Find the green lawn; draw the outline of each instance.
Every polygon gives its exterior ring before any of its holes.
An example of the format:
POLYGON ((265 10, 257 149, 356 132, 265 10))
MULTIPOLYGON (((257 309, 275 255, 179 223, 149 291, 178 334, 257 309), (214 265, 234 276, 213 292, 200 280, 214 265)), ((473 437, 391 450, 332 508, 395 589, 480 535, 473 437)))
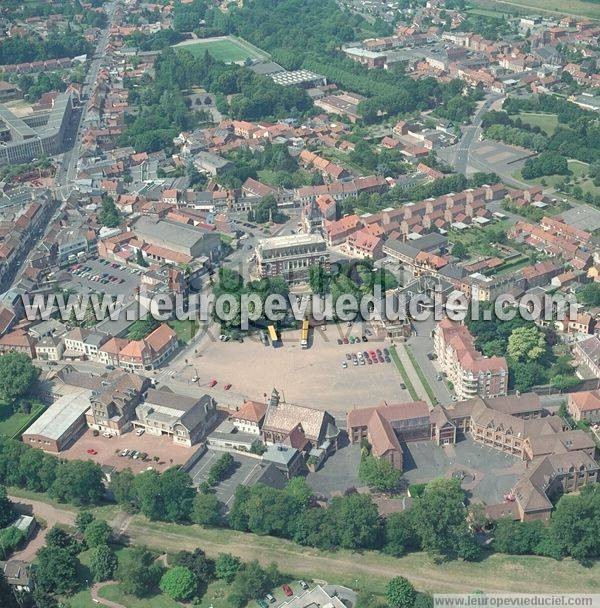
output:
POLYGON ((27 428, 34 419, 43 411, 44 407, 41 403, 32 403, 31 414, 24 414, 20 412, 14 413, 12 407, 5 403, 0 403, 0 436, 12 438, 16 436, 27 428))
POLYGON ((192 339, 198 329, 198 325, 197 321, 189 319, 191 320, 173 320, 168 322, 168 325, 176 332, 179 339, 184 342, 187 343, 192 339))
POLYGON ((135 597, 127 594, 122 591, 118 584, 112 584, 101 588, 98 592, 99 597, 118 603, 129 608, 180 608, 182 605, 163 594, 156 595, 141 599, 135 597))
POLYGON ((438 400, 433 390, 415 357, 410 346, 406 345, 406 351, 411 362, 424 388, 427 393, 432 405, 438 404, 438 400))
POLYGON ((257 558, 264 566, 273 561, 279 564, 285 573, 297 579, 314 580, 318 579, 380 594, 388 580, 397 575, 407 576, 419 590, 434 592, 465 592, 478 590, 502 592, 600 592, 600 561, 584 566, 569 558, 560 561, 534 556, 487 554, 481 561, 469 563, 458 560, 440 562, 425 553, 412 553, 401 558, 394 558, 375 551, 355 552, 344 550, 334 552, 299 546, 289 541, 268 536, 260 536, 223 529, 207 529, 196 525, 188 526, 149 521, 140 516, 135 516, 128 529, 131 542, 164 551, 191 550, 199 546, 211 557, 226 551, 236 554, 246 561, 257 558))
POLYGON ((531 9, 535 12, 549 12, 559 14, 589 17, 593 19, 600 19, 600 5, 592 1, 580 0, 495 0, 491 1, 487 0, 478 0, 479 3, 487 8, 491 7, 512 12, 511 9, 516 8, 526 12, 532 12, 531 9))
MULTIPOLYGON (((600 188, 594 185, 593 180, 587 177, 589 169, 589 164, 583 162, 578 160, 570 159, 568 162, 568 166, 571 173, 571 183, 580 186, 584 193, 589 192, 594 195, 600 194, 600 188)), ((548 187, 553 187, 560 182, 562 182, 565 176, 561 175, 554 175, 526 180, 522 177, 520 169, 513 173, 514 178, 534 184, 541 185, 543 179, 548 187)), ((558 193, 556 198, 565 197, 562 193, 558 193)))
POLYGON ((264 60, 269 59, 269 55, 246 41, 233 36, 229 36, 224 38, 210 38, 183 42, 175 45, 175 49, 183 49, 190 52, 193 56, 202 56, 207 50, 214 59, 228 63, 244 61, 248 59, 255 60, 264 60))
POLYGON ((405 368, 401 361, 399 357, 395 346, 389 347, 390 355, 396 366, 411 397, 415 401, 419 399, 419 398, 409 378, 405 368))
MULTIPOLYGON (((558 118, 556 114, 522 112, 521 112, 518 115, 522 122, 532 126, 539 126, 547 135, 552 135, 558 126, 558 118)), ((512 118, 517 118, 514 114, 512 118)))

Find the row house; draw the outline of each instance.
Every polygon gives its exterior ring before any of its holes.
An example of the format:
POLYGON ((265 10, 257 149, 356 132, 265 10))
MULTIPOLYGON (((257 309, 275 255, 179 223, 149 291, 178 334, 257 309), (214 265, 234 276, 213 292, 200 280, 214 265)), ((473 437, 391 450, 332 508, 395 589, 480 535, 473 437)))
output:
POLYGON ((140 340, 126 340, 114 338, 106 342, 99 350, 97 357, 101 362, 114 365, 130 371, 138 371, 155 369, 161 366, 176 350, 178 346, 178 341, 176 332, 166 324, 162 323, 146 337, 140 340))
POLYGON ((335 182, 318 186, 307 186, 299 188, 295 190, 295 198, 302 204, 316 201, 317 197, 323 195, 328 195, 338 202, 342 201, 348 198, 354 198, 363 193, 368 194, 382 193, 388 189, 388 183, 382 176, 365 176, 346 181, 335 182))

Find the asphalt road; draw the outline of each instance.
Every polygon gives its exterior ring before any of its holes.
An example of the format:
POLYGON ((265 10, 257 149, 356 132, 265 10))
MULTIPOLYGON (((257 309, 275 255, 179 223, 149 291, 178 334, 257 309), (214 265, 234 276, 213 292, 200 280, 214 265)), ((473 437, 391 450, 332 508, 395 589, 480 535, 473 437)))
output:
MULTIPOLYGON (((87 98, 82 107, 76 114, 75 123, 72 128, 74 133, 74 145, 67 150, 59 161, 55 179, 54 195, 57 200, 65 201, 73 189, 72 182, 76 175, 77 162, 79 158, 81 149, 81 130, 88 108, 88 102, 87 98)), ((105 29, 101 32, 95 52, 96 59, 92 60, 82 91, 85 96, 89 96, 91 85, 95 82, 103 60, 106 54, 106 46, 108 41, 109 33, 117 12, 118 2, 114 2, 106 5, 108 20, 105 29)), ((3 289, 8 289, 19 281, 23 272, 27 268, 30 257, 36 246, 45 236, 64 207, 64 203, 61 205, 57 205, 45 228, 31 238, 27 252, 17 263, 17 269, 11 281, 2 286, 3 289)))
POLYGON ((471 150, 473 143, 478 140, 481 129, 481 123, 483 115, 491 109, 495 105, 500 105, 504 98, 503 96, 497 94, 493 94, 488 96, 480 106, 474 115, 472 120, 472 124, 464 128, 462 137, 458 143, 453 146, 446 149, 440 155, 453 165, 457 172, 467 175, 470 164, 472 163, 471 150))

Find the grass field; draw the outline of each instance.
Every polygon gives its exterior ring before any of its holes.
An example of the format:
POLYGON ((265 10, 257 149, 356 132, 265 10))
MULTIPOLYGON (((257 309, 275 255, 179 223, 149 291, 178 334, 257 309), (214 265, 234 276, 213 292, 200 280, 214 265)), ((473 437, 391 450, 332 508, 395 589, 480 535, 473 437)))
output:
POLYGON ((401 558, 395 558, 373 551, 364 551, 359 554, 345 550, 331 552, 298 546, 292 542, 267 536, 260 536, 223 529, 206 529, 196 525, 186 526, 149 521, 135 515, 127 531, 133 543, 164 551, 190 550, 199 546, 211 557, 228 550, 245 560, 258 559, 264 566, 273 561, 281 565, 281 571, 295 578, 319 579, 379 594, 389 579, 398 575, 407 576, 419 590, 433 592, 465 592, 479 590, 494 592, 600 592, 600 563, 584 566, 570 559, 560 561, 532 556, 488 555, 478 562, 464 562, 459 560, 440 562, 425 553, 413 553, 401 558))
POLYGON ((42 404, 38 403, 32 404, 32 408, 30 414, 24 414, 20 412, 13 413, 12 407, 4 403, 0 403, 0 436, 12 438, 29 426, 30 422, 41 413, 44 408, 42 404))
POLYGON ((179 339, 187 344, 193 337, 198 329, 198 322, 193 320, 173 320, 168 322, 168 324, 176 333, 179 339))
MULTIPOLYGON (((196 525, 187 525, 153 522, 140 515, 134 515, 128 524, 126 534, 130 545, 145 546, 159 553, 172 553, 183 550, 191 551, 200 546, 211 558, 226 551, 237 555, 245 561, 256 559, 265 566, 272 562, 280 564, 282 573, 295 579, 321 580, 379 594, 389 579, 399 575, 407 577, 420 591, 439 592, 465 592, 469 591, 547 593, 561 592, 600 593, 600 561, 583 565, 571 559, 555 560, 543 557, 495 554, 485 554, 479 562, 441 561, 425 553, 418 552, 396 558, 374 551, 355 552, 344 550, 335 552, 300 546, 287 540, 224 529, 209 529, 196 525)), ((123 512, 115 513, 117 507, 113 506, 91 509, 97 517, 108 521, 116 530, 123 524, 123 512)), ((77 603, 71 602, 71 608, 87 608, 92 605, 82 597, 77 603)), ((44 494, 31 493, 33 500, 49 502, 44 494)), ((87 561, 82 557, 84 568, 87 561)))
POLYGON ((476 0, 476 3, 486 8, 498 9, 499 11, 510 12, 514 7, 519 13, 530 12, 538 12, 578 16, 582 16, 594 19, 600 19, 600 4, 589 1, 581 0, 476 0))
POLYGON ((396 366, 411 397, 415 401, 419 399, 419 398, 410 379, 406 370, 399 357, 395 346, 391 346, 389 350, 390 351, 390 355, 396 366))
POLYGON ((244 40, 233 36, 227 36, 225 37, 219 37, 184 41, 174 46, 175 49, 184 49, 196 56, 202 56, 207 50, 214 59, 228 63, 243 62, 248 59, 253 60, 268 60, 270 55, 244 40))
POLYGON ((518 115, 522 122, 530 125, 531 126, 539 126, 547 135, 552 135, 558 126, 558 118, 556 114, 533 113, 521 112, 518 115))
MULTIPOLYGON (((572 159, 568 161, 568 166, 571 172, 571 182, 581 187, 584 193, 589 192, 594 195, 600 194, 600 188, 594 185, 593 180, 588 177, 589 165, 580 161, 572 159)), ((512 175, 517 179, 525 181, 529 183, 541 185, 542 179, 549 187, 553 187, 565 178, 561 175, 554 175, 528 180, 523 180, 520 169, 512 175)))

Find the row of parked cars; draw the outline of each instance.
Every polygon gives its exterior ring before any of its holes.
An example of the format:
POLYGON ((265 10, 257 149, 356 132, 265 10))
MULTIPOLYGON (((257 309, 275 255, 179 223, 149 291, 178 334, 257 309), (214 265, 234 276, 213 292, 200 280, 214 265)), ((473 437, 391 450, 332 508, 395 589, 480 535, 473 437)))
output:
POLYGON ((122 457, 127 457, 131 459, 138 460, 138 459, 144 461, 148 458, 148 454, 146 452, 142 452, 135 450, 123 449, 118 455, 122 457))
POLYGON ((354 353, 346 353, 346 360, 342 361, 341 365, 343 368, 347 368, 350 361, 354 366, 369 364, 370 365, 378 363, 392 363, 388 348, 383 349, 379 349, 354 353))
POLYGON ((124 279, 115 276, 108 272, 94 274, 92 269, 90 266, 76 265, 71 268, 71 273, 76 276, 87 279, 94 282, 98 282, 104 284, 112 283, 115 284, 120 284, 124 283, 124 279))
POLYGON ((352 336, 340 338, 337 339, 337 345, 352 344, 358 344, 362 342, 368 342, 368 339, 366 335, 360 336, 352 336))

